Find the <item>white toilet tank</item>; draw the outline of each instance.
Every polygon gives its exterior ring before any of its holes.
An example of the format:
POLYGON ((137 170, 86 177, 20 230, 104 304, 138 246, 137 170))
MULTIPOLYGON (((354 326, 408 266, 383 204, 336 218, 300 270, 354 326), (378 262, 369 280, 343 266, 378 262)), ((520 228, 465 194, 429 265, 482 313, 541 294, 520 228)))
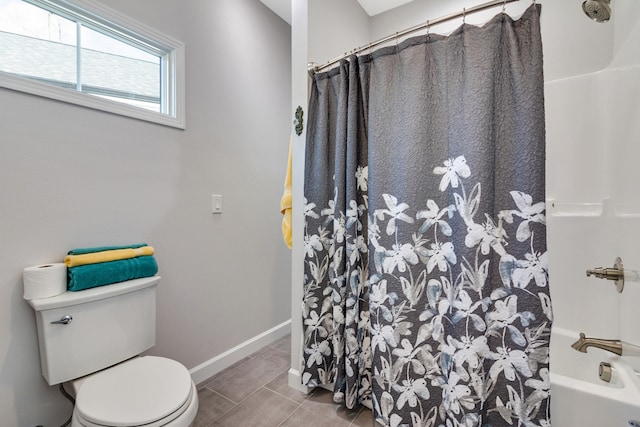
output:
POLYGON ((53 385, 72 380, 108 367, 139 354, 155 345, 156 317, 156 287, 161 277, 155 276, 74 292, 67 292, 61 295, 49 298, 27 301, 35 310, 36 316, 42 373, 48 384, 53 385))

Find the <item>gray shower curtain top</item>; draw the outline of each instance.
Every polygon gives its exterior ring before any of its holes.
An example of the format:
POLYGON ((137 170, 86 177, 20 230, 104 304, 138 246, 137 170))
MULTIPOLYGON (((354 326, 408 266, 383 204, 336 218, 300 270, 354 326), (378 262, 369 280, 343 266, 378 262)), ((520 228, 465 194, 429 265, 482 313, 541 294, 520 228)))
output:
POLYGON ((341 63, 337 69, 314 76, 309 112, 305 174, 305 265, 303 313, 303 383, 309 386, 334 383, 334 398, 350 408, 369 400, 377 420, 388 426, 452 427, 457 426, 550 426, 548 351, 552 316, 548 285, 545 210, 545 143, 540 5, 532 5, 517 21, 502 13, 480 28, 465 24, 448 36, 420 36, 341 63))

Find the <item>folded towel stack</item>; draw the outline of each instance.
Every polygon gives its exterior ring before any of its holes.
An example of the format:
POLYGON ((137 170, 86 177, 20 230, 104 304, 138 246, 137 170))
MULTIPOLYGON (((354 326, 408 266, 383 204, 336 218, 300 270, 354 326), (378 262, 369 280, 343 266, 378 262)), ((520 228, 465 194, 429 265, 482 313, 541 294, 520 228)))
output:
POLYGON ((78 291, 99 286, 107 285, 133 279, 154 276, 158 270, 158 265, 153 255, 154 248, 144 243, 126 246, 110 246, 90 248, 81 248, 70 250, 64 260, 67 266, 68 282, 67 288, 71 291, 78 291))

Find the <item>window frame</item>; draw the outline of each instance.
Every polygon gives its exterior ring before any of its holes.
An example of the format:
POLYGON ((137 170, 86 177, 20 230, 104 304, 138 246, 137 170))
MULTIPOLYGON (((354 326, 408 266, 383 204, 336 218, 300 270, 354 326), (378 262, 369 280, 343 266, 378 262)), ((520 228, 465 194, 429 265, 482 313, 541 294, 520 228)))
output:
POLYGON ((32 79, 0 71, 0 87, 56 100, 89 108, 181 129, 185 129, 185 49, 184 44, 110 8, 92 0, 22 0, 74 21, 79 21, 87 27, 105 34, 115 39, 158 55, 161 59, 160 64, 161 70, 160 91, 162 112, 157 112, 85 93, 59 87, 32 79))

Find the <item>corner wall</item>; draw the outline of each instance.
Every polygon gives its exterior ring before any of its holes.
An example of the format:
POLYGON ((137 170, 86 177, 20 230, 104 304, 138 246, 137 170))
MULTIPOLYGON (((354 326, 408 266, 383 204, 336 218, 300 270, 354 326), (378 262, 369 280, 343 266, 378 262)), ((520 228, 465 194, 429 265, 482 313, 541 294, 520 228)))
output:
POLYGON ((298 105, 303 107, 305 127, 301 135, 293 135, 293 189, 293 242, 291 280, 292 291, 291 296, 292 341, 291 366, 289 373, 289 386, 307 392, 306 388, 301 385, 300 372, 302 341, 302 331, 301 312, 303 279, 304 245, 303 239, 304 219, 301 213, 304 208, 304 175, 306 128, 308 121, 308 105, 310 81, 306 66, 310 62, 315 62, 321 65, 353 47, 366 44, 370 39, 368 16, 355 0, 292 0, 292 115, 298 105))

